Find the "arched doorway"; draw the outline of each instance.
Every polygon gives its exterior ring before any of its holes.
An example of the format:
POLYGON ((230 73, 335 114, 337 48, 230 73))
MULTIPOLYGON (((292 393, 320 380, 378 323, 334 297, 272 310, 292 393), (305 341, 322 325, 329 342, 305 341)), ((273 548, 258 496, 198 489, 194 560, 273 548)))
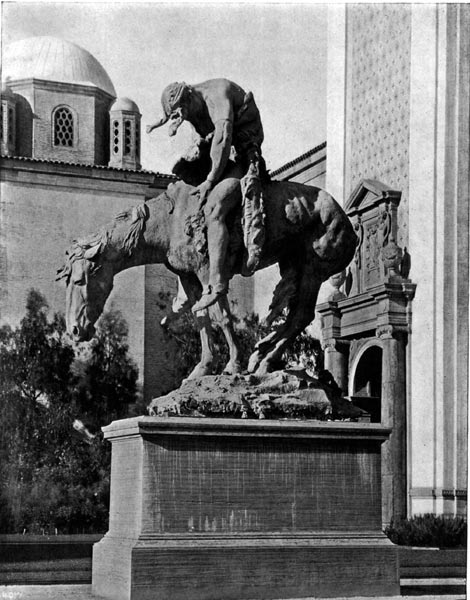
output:
POLYGON ((370 414, 371 422, 381 423, 382 378, 382 348, 377 345, 373 345, 364 350, 360 356, 353 371, 351 397, 352 402, 357 406, 365 410, 370 414))

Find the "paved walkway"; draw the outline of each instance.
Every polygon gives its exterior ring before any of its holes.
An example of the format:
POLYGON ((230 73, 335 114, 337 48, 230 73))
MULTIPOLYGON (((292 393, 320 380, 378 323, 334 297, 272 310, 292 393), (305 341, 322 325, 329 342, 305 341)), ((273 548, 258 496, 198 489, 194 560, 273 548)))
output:
MULTIPOLYGON (((91 585, 38 585, 18 586, 12 585, 10 586, 0 586, 0 600, 97 600, 97 598, 91 594, 91 585)), ((405 596, 381 598, 375 598, 375 600, 465 600, 465 594, 459 595, 419 596, 405 596)), ((354 600, 373 600, 370 598, 357 598, 354 600)), ((347 599, 339 598, 337 600, 352 600, 351 598, 347 599)), ((304 600, 314 600, 312 599, 301 599, 304 600)))

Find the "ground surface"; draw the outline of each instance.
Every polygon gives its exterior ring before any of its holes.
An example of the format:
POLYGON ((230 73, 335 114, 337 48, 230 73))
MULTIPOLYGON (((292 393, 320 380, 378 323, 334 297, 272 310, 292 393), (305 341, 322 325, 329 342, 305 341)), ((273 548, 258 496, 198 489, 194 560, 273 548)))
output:
MULTIPOLYGON (((0 600, 96 600, 96 597, 91 595, 91 585, 49 585, 39 586, 31 585, 29 586, 0 586, 0 600)), ((419 597, 419 600, 465 600, 465 594, 457 594, 455 595, 421 596, 402 596, 394 598, 388 597, 383 600, 415 600, 419 597)), ((354 600, 373 600, 370 598, 363 598, 354 600)), ((374 600, 382 600, 376 597, 374 600)), ((339 598, 335 600, 344 600, 339 598)), ((352 600, 351 598, 346 600, 352 600)))

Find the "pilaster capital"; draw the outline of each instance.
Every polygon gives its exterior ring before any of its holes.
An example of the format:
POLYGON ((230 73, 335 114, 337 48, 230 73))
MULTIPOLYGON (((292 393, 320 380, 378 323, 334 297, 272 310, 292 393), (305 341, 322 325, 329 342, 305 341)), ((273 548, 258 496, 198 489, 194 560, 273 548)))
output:
POLYGON ((395 339, 401 339, 408 333, 407 329, 400 326, 395 326, 391 324, 381 324, 376 329, 376 336, 382 340, 395 339))
POLYGON ((349 348, 350 344, 350 340, 342 340, 335 338, 327 338, 322 340, 321 345, 323 351, 328 351, 345 352, 349 348))

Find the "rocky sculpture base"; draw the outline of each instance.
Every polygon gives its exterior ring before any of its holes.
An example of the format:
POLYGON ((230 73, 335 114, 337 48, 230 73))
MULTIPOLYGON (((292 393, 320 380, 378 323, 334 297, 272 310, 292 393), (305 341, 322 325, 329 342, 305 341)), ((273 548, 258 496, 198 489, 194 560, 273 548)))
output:
POLYGON ((93 550, 93 594, 114 600, 223 600, 400 595, 396 547, 381 532, 380 448, 390 432, 378 424, 236 419, 140 417, 116 422, 104 428, 105 436, 112 444, 111 496, 109 531, 93 550))
POLYGON ((352 420, 359 419, 366 413, 342 397, 341 391, 332 380, 316 378, 310 375, 303 369, 291 369, 267 374, 263 376, 247 375, 228 375, 206 376, 196 379, 187 380, 177 389, 164 396, 154 399, 149 406, 149 415, 163 417, 184 416, 224 418, 295 419, 338 420, 352 420))

